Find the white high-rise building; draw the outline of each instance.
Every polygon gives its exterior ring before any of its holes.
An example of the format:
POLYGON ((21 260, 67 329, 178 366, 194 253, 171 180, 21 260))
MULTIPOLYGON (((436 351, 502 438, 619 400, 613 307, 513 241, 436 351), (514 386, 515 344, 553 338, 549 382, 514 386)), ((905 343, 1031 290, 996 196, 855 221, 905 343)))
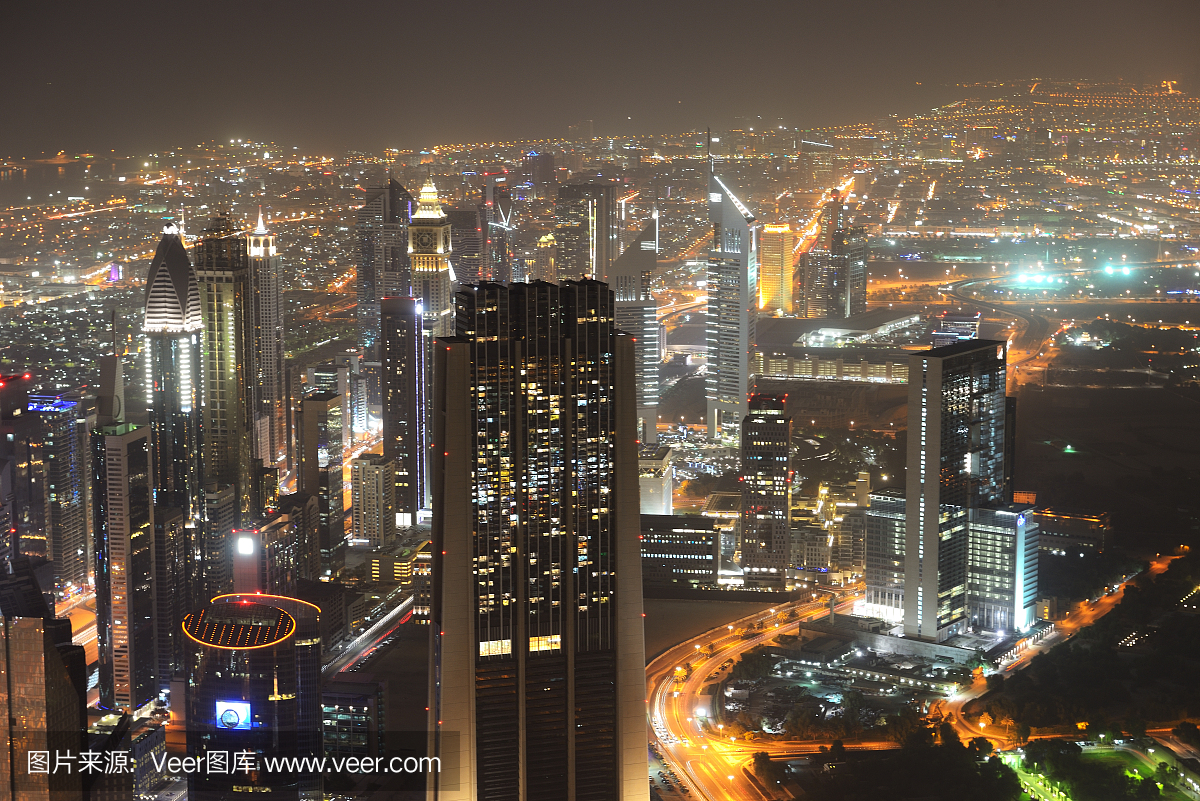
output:
POLYGON ((252 296, 250 305, 254 374, 249 388, 253 429, 253 456, 268 468, 286 459, 286 442, 284 438, 284 397, 283 314, 281 305, 280 264, 273 235, 266 229, 260 209, 257 225, 249 236, 250 275, 252 296))
POLYGON ((755 217, 716 174, 711 174, 709 184, 709 216, 713 229, 713 239, 707 266, 707 371, 706 386, 708 435, 711 439, 736 438, 739 427, 748 410, 747 402, 750 348, 755 339, 755 324, 758 308, 758 225, 755 217))
POLYGON ((352 539, 375 548, 387 544, 394 538, 396 525, 395 502, 395 462, 380 455, 365 455, 351 461, 352 539))

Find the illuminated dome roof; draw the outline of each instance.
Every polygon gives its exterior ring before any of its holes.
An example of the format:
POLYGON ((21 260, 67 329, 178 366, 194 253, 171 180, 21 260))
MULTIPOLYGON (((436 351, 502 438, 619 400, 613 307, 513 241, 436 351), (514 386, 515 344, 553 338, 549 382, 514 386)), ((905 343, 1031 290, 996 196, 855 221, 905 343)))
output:
POLYGON ((198 612, 186 616, 183 622, 183 629, 190 638, 205 645, 232 650, 242 650, 269 646, 277 643, 292 635, 296 628, 296 620, 284 610, 266 604, 247 601, 233 603, 216 603, 210 604, 198 612))
POLYGON ((200 298, 197 277, 176 226, 170 225, 165 228, 151 265, 147 281, 144 326, 144 332, 188 332, 200 330, 202 324, 200 298))

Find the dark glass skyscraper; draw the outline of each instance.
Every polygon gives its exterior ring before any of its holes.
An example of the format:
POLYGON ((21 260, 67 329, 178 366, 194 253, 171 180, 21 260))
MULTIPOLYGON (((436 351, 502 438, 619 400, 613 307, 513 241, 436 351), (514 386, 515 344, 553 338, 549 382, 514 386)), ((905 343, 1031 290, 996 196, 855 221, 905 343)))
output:
POLYGON ((343 474, 343 448, 342 397, 334 393, 316 393, 305 398, 302 405, 301 459, 299 481, 299 489, 302 494, 318 496, 320 514, 319 541, 322 574, 328 576, 336 576, 344 566, 346 549, 344 517, 343 474))
POLYGON ((253 409, 250 389, 255 375, 252 321, 252 291, 247 237, 235 226, 228 214, 222 213, 210 218, 195 252, 204 331, 201 372, 204 397, 202 412, 203 439, 202 448, 205 482, 234 486, 240 519, 253 518, 257 513, 256 472, 252 462, 253 409))
POLYGON ((384 457, 394 461, 396 468, 395 507, 402 526, 414 524, 423 499, 426 483, 426 429, 421 423, 426 417, 425 349, 422 344, 422 306, 416 299, 409 297, 385 298, 381 303, 382 417, 384 457))
POLYGON ((620 253, 617 224, 616 184, 608 182, 565 184, 559 187, 555 207, 555 226, 554 235, 558 250, 556 266, 558 275, 566 279, 584 279, 609 280, 611 268, 620 253))
POLYGON ((432 612, 431 747, 458 766, 457 776, 434 790, 438 799, 626 799, 646 797, 645 677, 642 636, 634 354, 631 340, 615 331, 612 293, 604 283, 588 280, 549 284, 480 284, 457 294, 457 336, 439 340, 435 348, 436 406, 431 477, 434 490, 434 586, 432 612))
POLYGON ((782 587, 785 569, 790 563, 791 441, 791 419, 786 413, 786 396, 753 395, 749 402, 749 412, 741 426, 742 501, 741 524, 743 567, 747 584, 782 587))
POLYGON ((359 344, 367 361, 377 360, 376 340, 379 332, 379 303, 384 297, 409 296, 411 289, 411 273, 408 252, 408 226, 414 207, 414 197, 390 174, 385 186, 372 188, 363 206, 359 209, 355 228, 358 246, 356 315, 359 335, 359 344))

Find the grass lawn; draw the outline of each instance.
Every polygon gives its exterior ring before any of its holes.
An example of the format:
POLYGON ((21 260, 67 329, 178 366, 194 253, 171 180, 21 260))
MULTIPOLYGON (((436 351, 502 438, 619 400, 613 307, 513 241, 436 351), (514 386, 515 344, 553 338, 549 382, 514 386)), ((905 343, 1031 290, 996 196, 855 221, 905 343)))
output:
MULTIPOLYGON (((1153 775, 1153 771, 1140 759, 1135 755, 1129 752, 1116 750, 1108 751, 1093 751, 1084 752, 1082 759, 1086 762, 1114 765, 1124 770, 1127 775, 1145 777, 1153 775)), ((1177 789, 1171 789, 1163 791, 1162 798, 1166 801, 1191 801, 1186 795, 1177 789)))

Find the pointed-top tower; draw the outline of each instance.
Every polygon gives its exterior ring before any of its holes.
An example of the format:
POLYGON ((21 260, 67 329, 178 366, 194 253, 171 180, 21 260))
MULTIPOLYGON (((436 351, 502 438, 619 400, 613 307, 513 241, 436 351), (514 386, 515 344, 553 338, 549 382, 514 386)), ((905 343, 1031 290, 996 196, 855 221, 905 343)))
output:
MULTIPOLYGON (((266 227, 260 206, 257 224, 249 236, 251 298, 249 305, 251 332, 246 341, 254 353, 254 371, 248 388, 251 406, 252 454, 256 461, 255 469, 272 470, 287 457, 284 421, 284 395, 283 314, 281 302, 281 266, 273 235, 266 227)), ((265 509, 273 508, 277 500, 260 496, 259 505, 265 509)), ((269 496, 272 482, 268 480, 265 486, 260 483, 259 490, 269 496)))
POLYGON ((200 330, 202 323, 200 295, 198 281, 177 226, 173 224, 164 227, 163 234, 151 264, 147 283, 144 324, 143 332, 191 332, 200 330))

